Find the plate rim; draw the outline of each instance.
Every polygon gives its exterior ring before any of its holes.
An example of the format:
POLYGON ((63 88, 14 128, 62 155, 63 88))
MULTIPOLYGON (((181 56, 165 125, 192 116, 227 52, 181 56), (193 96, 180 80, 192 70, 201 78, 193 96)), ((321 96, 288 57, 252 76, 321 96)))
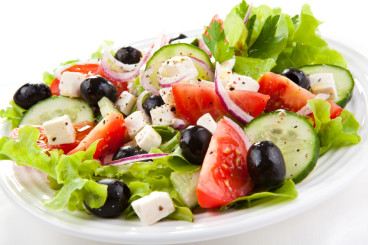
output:
MULTIPOLYGON (((160 242, 161 244, 182 243, 217 239, 252 231, 287 219, 303 212, 316 206, 337 194, 342 188, 323 187, 324 196, 316 201, 309 200, 309 203, 299 197, 297 199, 277 204, 282 209, 267 215, 267 217, 261 216, 263 220, 257 222, 253 227, 246 230, 236 230, 231 226, 221 227, 221 232, 215 229, 210 231, 204 227, 194 230, 171 233, 163 242, 162 234, 152 235, 148 238, 141 236, 138 240, 136 235, 120 233, 113 236, 107 237, 97 233, 91 234, 91 232, 83 229, 78 231, 72 226, 68 227, 66 222, 55 219, 50 219, 47 213, 43 213, 31 206, 22 205, 21 197, 16 195, 8 188, 8 184, 4 175, 5 171, 0 171, 0 185, 8 197, 22 209, 35 216, 47 224, 51 224, 60 230, 74 236, 106 242, 138 244, 144 244, 154 242, 160 242), (193 236, 188 237, 188 232, 193 236), (280 211, 283 215, 280 217, 280 211), (283 206, 287 206, 286 210, 283 206), (300 204, 303 200, 305 202, 300 204), (120 240, 125 239, 124 242, 120 240)), ((338 46, 345 51, 368 61, 368 56, 364 53, 355 48, 350 47, 341 42, 326 37, 326 39, 330 46, 338 46)), ((368 85, 358 83, 356 87, 360 87, 364 102, 364 113, 359 133, 363 133, 367 134, 367 127, 365 119, 368 114, 367 97, 368 85)), ((342 187, 360 173, 364 169, 368 167, 363 164, 356 165, 353 172, 347 177, 342 178, 338 184, 338 187, 342 187)), ((364 142, 364 137, 358 145, 346 147, 346 151, 352 151, 351 148, 353 148, 357 151, 362 148, 368 148, 364 142)), ((16 165, 11 161, 6 161, 9 163, 0 165, 0 169, 8 168, 16 165)), ((145 43, 153 39, 147 39, 135 43, 145 43)), ((356 153, 350 160, 351 161, 359 157, 356 153)), ((199 33, 196 31, 191 31, 190 34, 199 33)), ((240 222, 233 223, 238 225, 244 222, 240 222)), ((172 221, 175 222, 182 222, 180 221, 172 221)))

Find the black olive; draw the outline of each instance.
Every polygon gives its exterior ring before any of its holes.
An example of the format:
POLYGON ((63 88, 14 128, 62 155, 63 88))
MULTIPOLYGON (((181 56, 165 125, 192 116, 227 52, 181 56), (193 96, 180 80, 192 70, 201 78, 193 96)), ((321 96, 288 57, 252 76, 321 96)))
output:
POLYGON ((280 74, 288 78, 298 85, 308 90, 310 89, 310 84, 309 80, 303 71, 293 68, 290 68, 286 69, 280 74))
POLYGON ((177 37, 173 38, 169 40, 169 43, 173 42, 173 41, 187 38, 187 36, 183 34, 181 34, 177 37))
POLYGON ((25 109, 29 109, 32 106, 38 102, 47 98, 51 97, 51 92, 50 87, 43 83, 26 83, 17 90, 13 97, 14 102, 19 106, 25 109))
POLYGON ((140 148, 135 146, 128 145, 120 148, 116 151, 112 159, 112 160, 116 160, 128 157, 137 155, 146 154, 147 152, 140 148))
POLYGON ((83 98, 88 104, 93 105, 97 105, 97 102, 104 97, 106 97, 112 101, 113 102, 117 101, 118 93, 116 87, 108 80, 106 78, 99 76, 92 76, 83 81, 80 86, 81 94, 83 98))
POLYGON ((119 49, 115 54, 115 58, 121 62, 125 64, 135 64, 139 62, 142 57, 142 53, 138 50, 130 46, 128 47, 124 47, 119 49))
POLYGON ((195 127, 190 127, 186 129, 181 132, 180 137, 179 144, 182 151, 182 154, 190 163, 198 165, 202 165, 204 159, 212 136, 211 132, 205 128, 201 126, 193 126, 195 127))
POLYGON ((108 186, 107 189, 107 198, 103 206, 99 208, 90 208, 86 202, 84 202, 85 207, 93 214, 100 217, 107 218, 111 218, 119 216, 129 205, 129 200, 131 196, 131 192, 126 184, 119 180, 113 179, 103 179, 98 181, 99 184, 103 184, 108 186))
POLYGON ((282 154, 280 150, 273 142, 269 141, 262 141, 252 145, 249 150, 247 156, 247 163, 248 171, 252 180, 253 180, 256 186, 266 188, 271 186, 275 186, 279 184, 284 180, 286 175, 286 171, 285 162, 282 154))
POLYGON ((148 95, 142 104, 142 107, 149 117, 151 117, 150 112, 151 110, 161 106, 165 104, 165 103, 161 97, 162 96, 156 95, 148 95))

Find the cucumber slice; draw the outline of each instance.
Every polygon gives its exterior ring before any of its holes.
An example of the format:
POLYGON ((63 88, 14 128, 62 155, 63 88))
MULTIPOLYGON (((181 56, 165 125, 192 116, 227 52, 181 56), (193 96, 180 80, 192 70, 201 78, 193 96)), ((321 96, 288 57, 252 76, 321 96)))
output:
POLYGON ((198 182, 200 171, 195 171, 197 172, 186 174, 176 172, 172 172, 170 178, 175 189, 184 203, 190 208, 191 208, 195 207, 198 203, 198 201, 196 193, 196 189, 198 182))
POLYGON ((183 43, 177 43, 175 44, 165 45, 154 53, 154 54, 147 63, 146 70, 152 66, 153 72, 150 77, 151 83, 158 88, 159 87, 157 79, 157 70, 161 67, 162 63, 171 58, 175 56, 187 56, 192 57, 192 60, 198 71, 198 79, 208 80, 213 81, 213 73, 209 72, 208 67, 214 71, 214 67, 208 55, 201 49, 191 44, 183 43), (206 65, 202 64, 203 61, 206 65), (201 62, 197 61, 200 60, 201 62))
POLYGON ((43 100, 39 102, 33 106, 25 113, 20 122, 20 125, 42 125, 44 122, 60 116, 67 115, 71 118, 72 123, 87 121, 94 122, 94 116, 93 111, 87 103, 80 99, 78 99, 60 96, 54 96, 47 99, 43 100))
POLYGON ((319 154, 319 139, 311 124, 303 117, 295 113, 282 110, 278 110, 262 115, 252 120, 245 128, 245 133, 250 137, 253 142, 257 142, 266 140, 271 141, 278 146, 282 153, 285 161, 286 169, 286 179, 291 179, 296 183, 301 181, 312 171, 316 164, 319 154))
POLYGON ((318 73, 332 73, 334 78, 337 92, 337 98, 332 101, 338 104, 341 108, 345 107, 348 102, 350 101, 354 87, 354 80, 349 70, 343 68, 338 66, 322 64, 323 65, 310 65, 299 68, 301 70, 307 75, 318 73))
POLYGON ((106 97, 103 97, 99 102, 98 100, 98 105, 100 109, 100 112, 103 118, 109 113, 118 113, 122 114, 117 108, 116 110, 114 103, 106 97))

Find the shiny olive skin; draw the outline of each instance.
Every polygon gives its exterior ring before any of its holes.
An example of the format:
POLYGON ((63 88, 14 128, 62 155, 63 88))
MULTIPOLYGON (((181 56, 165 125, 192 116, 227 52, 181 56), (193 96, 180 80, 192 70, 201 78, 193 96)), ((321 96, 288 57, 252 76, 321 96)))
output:
POLYGON ((288 78, 298 85, 308 90, 310 89, 310 84, 309 80, 303 71, 293 68, 290 68, 286 69, 280 74, 288 78))
POLYGON ((127 145, 120 148, 116 151, 112 159, 112 160, 116 160, 120 159, 137 155, 146 154, 147 152, 140 148, 136 146, 127 145))
POLYGON ((278 185, 284 180, 286 175, 286 171, 285 162, 282 154, 280 150, 273 142, 269 141, 262 141, 256 143, 252 145, 248 151, 247 156, 247 163, 248 171, 252 180, 253 180, 256 186, 265 188, 278 185))
POLYGON ((176 37, 169 40, 169 44, 174 41, 187 38, 187 36, 183 34, 180 34, 180 35, 176 37))
POLYGON ((125 64, 134 64, 138 63, 141 59, 142 57, 142 53, 138 50, 130 46, 126 47, 123 47, 118 50, 115 54, 115 58, 119 61, 125 64))
POLYGON ((88 104, 93 105, 97 105, 97 102, 104 97, 106 97, 112 101, 112 103, 116 101, 118 97, 118 93, 116 87, 107 79, 103 77, 99 76, 93 76, 88 78, 81 83, 80 89, 82 97, 88 104))
POLYGON ((19 106, 25 109, 28 109, 38 102, 47 98, 51 97, 52 94, 50 88, 46 84, 42 83, 26 83, 18 89, 15 93, 13 97, 14 102, 19 106))
POLYGON ((182 151, 182 155, 191 163, 197 165, 202 165, 204 159, 209 145, 211 140, 212 134, 209 130, 201 126, 194 126, 186 129, 181 132, 179 141, 179 145, 182 151))
POLYGON ((161 106, 165 104, 165 103, 161 97, 162 96, 156 95, 150 94, 152 95, 147 96, 143 103, 142 102, 142 106, 144 110, 149 117, 151 117, 150 112, 151 110, 161 106))
POLYGON ((113 218, 119 216, 129 205, 129 200, 131 196, 131 192, 126 184, 119 180, 113 179, 102 179, 96 182, 100 184, 108 185, 107 190, 107 198, 103 206, 99 208, 93 208, 89 207, 85 201, 84 203, 85 207, 93 214, 99 217, 106 218, 113 218))

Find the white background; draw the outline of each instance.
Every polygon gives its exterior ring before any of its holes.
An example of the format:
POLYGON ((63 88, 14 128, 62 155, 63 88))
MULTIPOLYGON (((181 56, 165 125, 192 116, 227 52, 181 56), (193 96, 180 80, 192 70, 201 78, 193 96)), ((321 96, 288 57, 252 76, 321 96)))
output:
MULTIPOLYGON (((61 62, 73 59, 87 59, 105 39, 128 44, 144 39, 155 37, 162 32, 169 34, 184 31, 200 29, 209 22, 216 12, 223 18, 238 1, 201 1, 197 0, 169 1, 69 1, 9 1, 2 0, 0 6, 0 107, 4 109, 18 87, 27 82, 41 81, 43 72, 53 70, 61 62)), ((365 171, 337 195, 326 202, 288 220, 254 231, 237 236, 214 241, 195 243, 198 244, 357 244, 366 244, 368 237, 368 171, 365 171)), ((320 28, 322 34, 361 50, 363 53, 367 53, 368 31, 367 4, 360 0, 335 1, 309 0, 316 17, 325 22, 320 28)), ((93 245, 101 243, 79 239, 65 234, 39 221, 12 204, 0 189, 0 244, 48 244, 57 245, 66 244, 93 245)), ((291 15, 298 14, 305 1, 278 0, 278 1, 265 0, 263 1, 254 1, 254 5, 267 4, 274 7, 278 6, 291 15)))

